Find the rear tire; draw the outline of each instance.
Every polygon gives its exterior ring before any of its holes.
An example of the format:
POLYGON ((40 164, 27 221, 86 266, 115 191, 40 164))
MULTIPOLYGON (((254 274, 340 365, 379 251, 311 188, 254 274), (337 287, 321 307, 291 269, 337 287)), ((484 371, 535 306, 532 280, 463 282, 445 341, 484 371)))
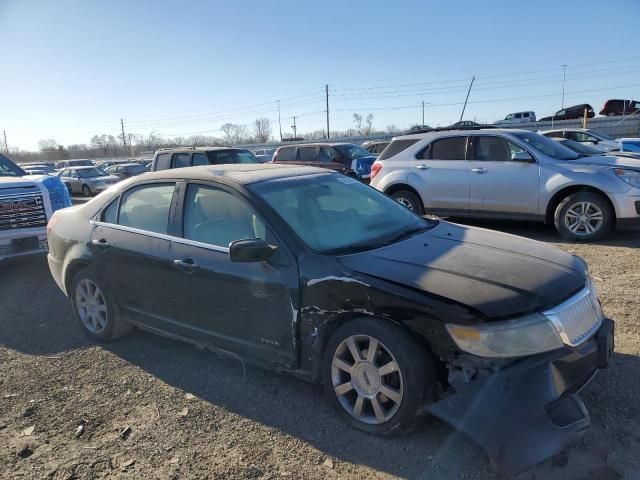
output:
POLYGON ((562 200, 556 208, 554 216, 554 223, 558 232, 563 238, 574 241, 588 242, 598 240, 607 234, 614 225, 615 215, 613 210, 607 200, 598 194, 590 192, 578 192, 569 195, 562 200))
POLYGON ((391 194, 392 198, 399 203, 419 215, 424 215, 424 207, 419 197, 414 193, 408 190, 400 190, 391 194))
POLYGON ((329 340, 323 354, 323 382, 326 395, 338 414, 351 426, 368 433, 379 435, 392 435, 406 432, 415 428, 424 416, 423 407, 434 399, 436 391, 436 376, 434 363, 427 350, 400 326, 389 321, 375 318, 360 318, 348 322, 336 330, 329 340))
POLYGON ((122 319, 118 305, 106 282, 90 268, 86 268, 79 271, 73 278, 71 290, 69 294, 75 318, 83 328, 84 332, 93 339, 102 342, 108 342, 128 335, 134 329, 131 324, 122 319))
POLYGON ((92 192, 89 186, 85 184, 83 185, 82 186, 82 192, 85 197, 87 197, 91 196, 92 192))

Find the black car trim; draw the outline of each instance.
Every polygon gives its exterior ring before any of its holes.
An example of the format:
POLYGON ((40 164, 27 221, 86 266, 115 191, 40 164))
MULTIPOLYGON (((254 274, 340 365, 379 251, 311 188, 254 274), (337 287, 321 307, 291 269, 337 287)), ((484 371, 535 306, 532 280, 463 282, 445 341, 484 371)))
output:
POLYGON ((94 220, 90 220, 89 223, 94 226, 100 226, 110 228, 127 232, 139 234, 154 238, 171 241, 178 243, 225 253, 229 253, 229 248, 217 246, 214 245, 174 236, 170 235, 147 231, 145 230, 94 220))

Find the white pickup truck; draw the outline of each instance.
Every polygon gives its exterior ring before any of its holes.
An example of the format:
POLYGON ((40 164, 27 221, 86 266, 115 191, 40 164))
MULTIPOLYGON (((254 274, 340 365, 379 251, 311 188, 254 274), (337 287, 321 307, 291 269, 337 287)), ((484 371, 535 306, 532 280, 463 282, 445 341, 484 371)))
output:
POLYGON ((29 175, 7 157, 0 153, 0 261, 7 258, 47 251, 47 237, 46 228, 48 220, 56 210, 71 206, 71 200, 66 186, 56 176, 40 175, 29 175))

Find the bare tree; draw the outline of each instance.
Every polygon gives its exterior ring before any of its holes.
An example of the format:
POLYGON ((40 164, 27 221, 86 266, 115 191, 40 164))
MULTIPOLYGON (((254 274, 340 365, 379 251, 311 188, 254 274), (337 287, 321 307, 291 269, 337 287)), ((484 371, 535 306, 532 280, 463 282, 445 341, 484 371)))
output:
POLYGON ((356 126, 356 128, 359 134, 362 134, 362 115, 355 113, 353 115, 353 120, 356 126))
POLYGON ((106 133, 101 135, 94 135, 91 139, 91 145, 95 148, 100 150, 103 152, 103 156, 106 157, 108 152, 109 146, 108 139, 106 133))
POLYGON ((370 135, 373 129, 372 124, 374 117, 372 113, 368 114, 366 118, 366 122, 364 132, 363 130, 364 135, 370 135))
POLYGON ((48 138, 46 139, 41 139, 38 143, 39 148, 42 152, 46 152, 55 151, 58 149, 58 144, 56 140, 52 138, 48 138))
POLYGON ((257 118, 254 123, 255 135, 256 141, 260 143, 264 143, 268 141, 271 135, 272 131, 271 123, 268 118, 257 118))
POLYGON ((221 130, 223 131, 226 143, 231 144, 240 144, 245 142, 248 138, 248 132, 246 126, 237 124, 228 123, 221 126, 221 130))
POLYGON ((400 132, 401 131, 395 124, 391 124, 386 127, 386 132, 389 134, 396 134, 400 132))

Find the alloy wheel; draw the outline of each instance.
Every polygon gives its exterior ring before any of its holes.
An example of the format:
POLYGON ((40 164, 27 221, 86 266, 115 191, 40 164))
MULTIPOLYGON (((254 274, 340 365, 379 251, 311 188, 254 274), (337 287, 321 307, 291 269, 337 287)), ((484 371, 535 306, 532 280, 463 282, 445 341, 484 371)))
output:
POLYGON ((92 333, 99 333, 103 331, 107 324, 107 307, 105 298, 97 285, 89 279, 85 278, 78 283, 75 294, 76 306, 80 319, 85 327, 92 333))
POLYGON ((381 342, 375 338, 367 335, 353 335, 342 341, 338 346, 333 356, 331 370, 332 382, 335 394, 343 408, 353 417, 357 420, 368 424, 381 424, 390 420, 397 412, 402 402, 404 390, 402 374, 398 363, 389 349, 381 342))
POLYGON ((564 220, 565 224, 569 231, 578 236, 582 236, 591 235, 598 231, 602 226, 604 221, 604 215, 599 206, 591 202, 577 202, 567 209, 564 220))
POLYGON ((409 209, 413 211, 413 206, 412 202, 408 199, 404 197, 397 197, 396 200, 399 203, 409 209))

